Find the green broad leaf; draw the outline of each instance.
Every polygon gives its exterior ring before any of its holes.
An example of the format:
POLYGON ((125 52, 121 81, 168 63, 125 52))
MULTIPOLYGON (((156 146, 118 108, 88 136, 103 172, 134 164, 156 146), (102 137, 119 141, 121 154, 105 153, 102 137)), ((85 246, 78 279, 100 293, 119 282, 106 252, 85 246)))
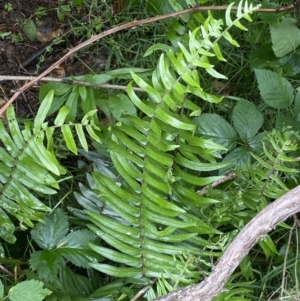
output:
POLYGON ((70 127, 70 125, 64 124, 61 128, 63 136, 67 146, 70 151, 77 155, 77 148, 76 144, 74 140, 72 131, 70 127))
POLYGON ((29 20, 24 22, 22 28, 24 32, 30 41, 32 42, 36 40, 37 32, 36 26, 33 20, 29 20))
POLYGON ((270 26, 271 37, 272 41, 272 47, 276 56, 278 57, 282 57, 290 53, 295 51, 295 50, 300 44, 300 32, 295 19, 293 18, 287 18, 283 17, 278 27, 270 26))
POLYGON ((258 85, 262 99, 270 106, 278 109, 282 108, 286 108, 291 105, 294 97, 294 91, 292 86, 290 82, 285 78, 269 70, 265 70, 255 69, 256 78, 257 78, 258 85))
POLYGON ((55 125, 58 126, 62 126, 70 110, 71 109, 67 106, 65 105, 63 106, 62 106, 58 113, 56 118, 54 122, 55 125))
POLYGON ((253 69, 260 69, 267 68, 275 64, 277 64, 278 60, 274 53, 272 49, 272 45, 269 43, 267 43, 252 50, 252 51, 250 55, 250 67, 253 69))
POLYGON ((43 218, 44 223, 37 223, 35 227, 31 231, 32 237, 37 244, 43 249, 50 250, 55 248, 63 239, 67 233, 69 224, 67 217, 62 210, 58 208, 49 215, 43 218))
POLYGON ((41 129, 43 123, 51 107, 54 95, 54 90, 50 90, 43 100, 39 108, 36 116, 34 120, 34 128, 38 130, 41 129))
POLYGON ((228 166, 224 168, 222 168, 219 172, 220 175, 226 174, 233 170, 237 170, 240 169, 248 172, 250 168, 251 156, 248 149, 245 147, 240 147, 236 148, 225 156, 223 160, 224 163, 227 162, 228 166))
POLYGON ((256 105, 246 100, 240 100, 233 110, 232 117, 233 122, 235 128, 239 135, 242 140, 246 143, 252 139, 257 133, 263 124, 264 118, 262 113, 257 109, 256 105))
POLYGON ((300 124, 300 120, 295 119, 297 118, 292 118, 289 114, 288 116, 282 115, 278 115, 280 116, 277 116, 275 124, 275 129, 279 130, 279 131, 286 127, 290 127, 294 130, 297 131, 299 128, 300 124))
POLYGON ((88 152, 88 144, 86 139, 85 134, 83 130, 83 126, 80 124, 75 124, 75 129, 79 140, 81 145, 86 152, 88 152))
POLYGON ((40 301, 44 300, 44 298, 52 293, 50 290, 42 288, 44 284, 40 281, 34 280, 30 280, 28 281, 24 281, 20 283, 19 283, 10 289, 8 293, 8 296, 11 301, 40 301))
POLYGON ((229 123, 219 115, 209 113, 205 113, 200 116, 193 119, 197 126, 197 132, 209 138, 213 138, 213 141, 221 145, 225 146, 228 150, 232 150, 236 145, 237 133, 229 123))
POLYGON ((36 270, 39 276, 39 279, 46 281, 53 282, 58 273, 59 268, 62 264, 63 262, 63 258, 59 253, 54 250, 46 251, 48 250, 45 250, 41 251, 33 252, 29 261, 30 265, 30 267, 34 270, 36 270))
POLYGON ((261 153, 263 150, 263 146, 262 139, 264 138, 265 134, 266 133, 258 133, 257 135, 252 138, 252 139, 248 141, 248 145, 251 149, 252 150, 257 153, 261 153))

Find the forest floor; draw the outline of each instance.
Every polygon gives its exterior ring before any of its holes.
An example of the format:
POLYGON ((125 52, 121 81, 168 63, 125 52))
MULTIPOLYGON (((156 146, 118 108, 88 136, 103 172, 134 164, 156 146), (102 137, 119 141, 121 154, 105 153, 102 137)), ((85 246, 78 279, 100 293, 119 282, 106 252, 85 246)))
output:
MULTIPOLYGON (((92 1, 88 3, 84 1, 75 1, 62 0, 56 1, 34 0, 0 0, 0 76, 36 76, 64 55, 68 50, 84 40, 110 27, 111 21, 121 8, 121 1, 92 1)), ((109 56, 109 48, 104 41, 100 41, 75 55, 48 75, 54 77, 61 77, 91 73, 96 73, 104 69, 108 69, 114 65, 113 58, 109 56)), ((39 103, 38 98, 39 84, 32 89, 28 90, 16 102, 17 117, 25 117, 32 116, 35 108, 39 103)), ((23 85, 25 81, 0 80, 0 107, 11 96, 13 92, 23 85)))

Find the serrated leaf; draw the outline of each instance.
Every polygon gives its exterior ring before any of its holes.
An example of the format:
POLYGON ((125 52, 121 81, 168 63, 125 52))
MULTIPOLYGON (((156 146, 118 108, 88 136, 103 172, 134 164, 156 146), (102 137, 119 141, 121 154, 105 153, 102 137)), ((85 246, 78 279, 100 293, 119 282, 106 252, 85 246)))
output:
POLYGON ((294 91, 292 86, 290 82, 285 78, 269 70, 265 70, 255 69, 255 72, 261 96, 266 103, 270 106, 276 108, 285 108, 289 106, 292 102, 294 97, 294 91))
POLYGON ((68 231, 68 227, 69 225, 67 217, 62 210, 58 208, 51 215, 43 217, 44 223, 37 223, 35 227, 31 231, 32 237, 39 246, 43 249, 49 250, 55 248, 58 244, 64 238, 68 231))
POLYGON ((233 122, 234 126, 240 137, 245 143, 251 140, 257 133, 262 126, 264 119, 263 114, 257 109, 256 105, 246 100, 240 100, 233 110, 232 117, 233 122))
POLYGON ((207 113, 195 118, 194 117, 194 121, 197 125, 197 133, 203 134, 209 138, 213 138, 213 141, 221 145, 225 146, 228 150, 232 150, 236 145, 237 133, 229 123, 219 115, 207 113))
POLYGON ((63 259, 61 255, 55 250, 44 250, 42 251, 38 251, 31 254, 31 257, 29 261, 30 265, 31 268, 37 271, 39 278, 46 281, 50 281, 50 282, 54 280, 58 272, 59 268, 63 262, 63 259))
POLYGON ((300 32, 298 27, 294 18, 282 18, 282 22, 277 27, 270 26, 270 29, 272 41, 272 47, 276 56, 278 57, 282 57, 289 53, 294 51, 300 44, 300 32))
POLYGON ((42 301, 44 298, 52 293, 50 290, 46 289, 43 288, 43 283, 39 281, 35 280, 31 280, 27 281, 24 281, 16 285, 9 290, 8 295, 9 299, 12 301, 42 301))

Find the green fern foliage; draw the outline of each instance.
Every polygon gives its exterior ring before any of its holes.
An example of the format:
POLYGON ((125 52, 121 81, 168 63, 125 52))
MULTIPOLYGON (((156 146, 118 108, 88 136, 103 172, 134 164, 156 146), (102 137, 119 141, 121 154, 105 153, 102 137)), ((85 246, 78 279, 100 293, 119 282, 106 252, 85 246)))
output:
POLYGON ((87 113, 83 118, 81 123, 73 124, 64 122, 66 115, 70 108, 63 106, 56 117, 54 126, 49 126, 45 119, 51 106, 53 98, 53 89, 45 97, 33 122, 26 120, 22 129, 18 124, 13 107, 9 107, 7 111, 7 122, 0 120, 0 140, 2 144, 0 148, 0 223, 1 227, 0 232, 0 237, 11 243, 15 241, 14 233, 15 227, 10 217, 13 216, 19 220, 21 228, 33 227, 33 221, 42 221, 42 218, 50 209, 39 200, 38 196, 48 195, 56 193, 59 186, 57 180, 57 176, 65 174, 66 170, 62 167, 55 156, 55 145, 53 135, 55 129, 61 129, 67 148, 76 154, 78 144, 88 151, 88 146, 84 128, 91 138, 99 142, 98 134, 99 128, 95 123, 93 119, 94 111, 87 113), (75 141, 73 132, 70 129, 75 126, 77 136, 75 141))
POLYGON ((33 226, 32 220, 36 220, 40 221, 44 213, 50 210, 35 196, 38 194, 52 194, 56 193, 55 188, 58 188, 58 184, 54 176, 63 172, 63 171, 53 154, 46 149, 43 143, 43 133, 36 126, 35 131, 32 130, 33 126, 28 122, 24 125, 24 129, 20 129, 16 119, 13 107, 9 107, 7 111, 7 123, 8 131, 4 122, 0 119, 0 139, 4 147, 0 147, 0 162, 1 168, 0 179, 0 200, 1 204, 0 213, 0 223, 1 225, 0 236, 7 241, 12 243, 15 239, 13 234, 14 230, 14 225, 7 214, 14 216, 19 220, 21 224, 25 224, 31 227, 33 226))
POLYGON ((287 185, 288 182, 296 181, 299 170, 297 167, 298 158, 292 155, 294 153, 299 149, 298 140, 299 142, 299 134, 291 130, 286 129, 281 132, 274 130, 263 138, 263 156, 259 156, 253 153, 250 154, 255 158, 256 162, 251 173, 251 177, 253 182, 256 186, 261 188, 261 197, 264 198, 276 199, 287 193, 290 189, 287 185))
POLYGON ((88 226, 105 242, 103 245, 89 244, 93 250, 107 259, 112 263, 100 264, 91 263, 92 267, 106 274, 116 277, 127 277, 127 283, 140 283, 149 284, 152 278, 162 279, 158 282, 167 291, 183 284, 193 283, 199 279, 197 265, 209 265, 208 257, 214 247, 210 241, 199 236, 200 234, 213 236, 220 233, 213 225, 203 222, 201 208, 217 203, 215 199, 206 197, 196 193, 197 188, 207 185, 223 177, 208 174, 228 165, 228 162, 217 162, 221 152, 227 148, 202 137, 196 133, 196 126, 191 117, 201 115, 201 108, 194 99, 217 103, 223 99, 202 90, 199 75, 199 69, 216 78, 226 78, 215 70, 209 60, 211 56, 224 61, 218 42, 223 37, 235 45, 237 44, 227 31, 233 26, 245 29, 238 20, 249 17, 254 8, 246 4, 245 13, 239 8, 237 20, 232 21, 228 12, 226 16, 226 29, 222 27, 223 21, 214 19, 210 13, 205 23, 189 33, 189 40, 187 44, 179 43, 177 49, 160 45, 153 45, 145 55, 160 49, 164 50, 150 79, 145 79, 132 72, 133 81, 147 93, 139 95, 133 89, 132 82, 128 84, 127 91, 129 97, 140 112, 140 116, 124 115, 116 125, 109 128, 109 134, 105 141, 116 172, 106 172, 104 167, 96 168, 88 178, 91 190, 81 185, 82 194, 76 194, 77 200, 86 210, 86 215, 92 224, 88 226), (191 256, 196 256, 194 261, 190 260, 191 256), (202 264, 198 262, 201 255, 202 264))

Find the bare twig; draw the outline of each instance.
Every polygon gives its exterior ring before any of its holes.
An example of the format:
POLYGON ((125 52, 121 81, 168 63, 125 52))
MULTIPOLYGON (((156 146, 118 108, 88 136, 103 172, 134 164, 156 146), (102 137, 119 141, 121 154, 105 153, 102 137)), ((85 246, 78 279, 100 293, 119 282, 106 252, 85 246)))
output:
POLYGON ((157 279, 153 279, 149 285, 141 289, 130 301, 134 301, 138 300, 139 296, 140 297, 155 283, 157 279))
POLYGON ((294 224, 292 228, 289 232, 288 240, 286 249, 284 258, 283 267, 282 277, 281 284, 280 297, 283 298, 284 292, 285 283, 286 275, 286 270, 288 257, 289 251, 290 246, 293 232, 294 231, 296 226, 296 222, 294 220, 294 224))
POLYGON ((212 188, 217 186, 230 180, 235 178, 236 176, 236 174, 234 173, 230 173, 223 178, 214 182, 209 185, 206 186, 200 190, 197 191, 198 194, 203 195, 205 194, 207 190, 211 187, 212 188))
POLYGON ((0 269, 4 271, 7 275, 13 278, 14 276, 14 274, 12 273, 2 265, 0 265, 0 269))
MULTIPOLYGON (((126 86, 110 84, 94 84, 84 81, 77 80, 70 78, 61 78, 47 77, 43 77, 39 79, 38 80, 38 81, 49 82, 60 82, 70 84, 74 84, 84 86, 88 86, 94 88, 114 89, 117 90, 126 90, 126 86)), ((38 77, 26 76, 1 76, 0 74, 0 82, 1 80, 22 81, 27 81, 32 80, 37 78, 38 77)), ((143 92, 144 90, 140 88, 136 87, 133 87, 133 90, 139 92, 143 92)))
MULTIPOLYGON (((64 61, 75 53, 87 46, 105 37, 120 31, 141 26, 174 17, 178 17, 185 14, 201 11, 217 11, 226 10, 229 6, 198 6, 180 11, 145 19, 139 20, 135 20, 131 22, 124 24, 118 26, 105 31, 99 34, 94 36, 71 49, 62 57, 47 69, 38 76, 27 83, 20 88, 6 103, 0 110, 0 117, 10 104, 24 91, 33 85, 48 74, 54 69, 58 67, 64 61)), ((260 8, 255 11, 270 13, 274 13, 291 10, 295 8, 294 2, 293 4, 276 9, 270 8, 260 8)), ((233 6, 230 10, 238 10, 238 6, 233 6)))

